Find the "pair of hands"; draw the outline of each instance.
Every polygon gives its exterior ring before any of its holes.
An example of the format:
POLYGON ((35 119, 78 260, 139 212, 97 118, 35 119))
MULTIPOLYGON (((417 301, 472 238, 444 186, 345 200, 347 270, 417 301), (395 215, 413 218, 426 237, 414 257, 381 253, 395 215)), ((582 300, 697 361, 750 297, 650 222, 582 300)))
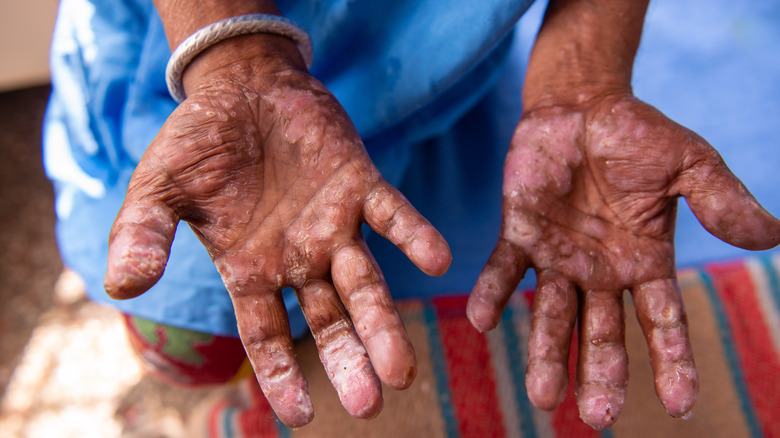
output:
MULTIPOLYGON (((381 382, 395 389, 408 388, 415 376, 416 358, 385 282, 360 233, 363 222, 392 242, 428 275, 442 275, 452 259, 445 240, 397 190, 384 181, 367 154, 353 125, 334 97, 303 68, 290 43, 279 42, 289 56, 240 61, 205 56, 190 67, 184 80, 189 97, 169 118, 136 169, 111 234, 106 289, 115 298, 133 298, 151 287, 163 273, 178 220, 187 221, 209 251, 233 300, 240 334, 264 394, 281 420, 291 427, 303 426, 314 417, 306 382, 297 362, 280 292, 286 286, 294 289, 317 344, 323 364, 346 410, 355 417, 374 417, 382 408, 381 382)), ((630 289, 649 345, 658 396, 672 415, 685 416, 695 401, 698 385, 681 297, 675 281, 673 234, 676 198, 684 195, 706 229, 731 244, 754 249, 772 247, 780 241, 780 224, 755 201, 706 142, 627 93, 597 94, 580 105, 550 104, 527 109, 516 130, 505 165, 503 221, 500 239, 469 299, 468 316, 478 330, 492 329, 527 268, 538 273, 526 380, 530 399, 540 409, 553 409, 561 402, 568 384, 567 361, 575 321, 579 318, 578 402, 583 419, 595 428, 607 427, 617 418, 625 398, 627 364, 624 341, 622 292, 630 289)), ((244 37, 221 44, 241 45, 255 37, 244 37)))

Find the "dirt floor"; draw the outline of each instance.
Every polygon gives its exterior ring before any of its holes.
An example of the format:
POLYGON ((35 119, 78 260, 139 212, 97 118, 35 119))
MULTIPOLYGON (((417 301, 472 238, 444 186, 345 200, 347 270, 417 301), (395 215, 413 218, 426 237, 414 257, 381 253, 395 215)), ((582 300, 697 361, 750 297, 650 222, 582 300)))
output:
POLYGON ((54 284, 62 268, 54 238, 53 191, 43 172, 40 147, 40 127, 49 87, 43 87, 0 95, 0 213, 0 273, 0 334, 2 338, 0 345, 0 389, 5 393, 12 371, 18 363, 41 314, 53 307, 51 297, 54 284))
POLYGON ((125 340, 122 324, 115 312, 85 300, 79 279, 63 271, 55 240, 55 220, 52 188, 43 171, 40 145, 42 121, 49 92, 48 86, 0 94, 0 249, 0 402, 0 437, 174 437, 183 435, 184 416, 206 393, 202 391, 172 390, 145 376, 125 340))

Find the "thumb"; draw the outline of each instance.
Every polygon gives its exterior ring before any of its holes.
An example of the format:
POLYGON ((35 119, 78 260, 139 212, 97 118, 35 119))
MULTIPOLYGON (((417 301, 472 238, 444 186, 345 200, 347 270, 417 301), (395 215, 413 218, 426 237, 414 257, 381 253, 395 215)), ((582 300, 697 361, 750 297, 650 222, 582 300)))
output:
POLYGON ((712 234, 727 243, 747 250, 764 250, 772 248, 780 244, 780 221, 763 208, 742 182, 732 173, 716 150, 706 143, 698 143, 699 150, 694 151, 696 156, 692 163, 679 175, 680 192, 701 224, 712 234))
POLYGON ((152 189, 155 185, 144 185, 134 176, 122 207, 112 227, 109 238, 108 261, 104 284, 107 294, 114 299, 128 299, 142 294, 155 284, 163 274, 168 259, 178 220, 177 214, 158 196, 165 191, 152 189))

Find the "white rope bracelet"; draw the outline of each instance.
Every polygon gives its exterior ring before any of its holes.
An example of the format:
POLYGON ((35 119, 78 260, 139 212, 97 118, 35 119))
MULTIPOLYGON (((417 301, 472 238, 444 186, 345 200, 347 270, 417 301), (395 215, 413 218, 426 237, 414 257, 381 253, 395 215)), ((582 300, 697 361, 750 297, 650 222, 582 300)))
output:
POLYGON ((180 104, 186 97, 182 82, 182 74, 187 65, 200 53, 206 49, 226 39, 237 36, 258 33, 269 33, 287 37, 295 41, 307 67, 311 65, 313 58, 313 51, 310 37, 306 31, 293 21, 280 16, 263 14, 249 14, 229 18, 216 22, 197 31, 182 42, 174 51, 167 65, 166 72, 166 80, 170 94, 180 104))

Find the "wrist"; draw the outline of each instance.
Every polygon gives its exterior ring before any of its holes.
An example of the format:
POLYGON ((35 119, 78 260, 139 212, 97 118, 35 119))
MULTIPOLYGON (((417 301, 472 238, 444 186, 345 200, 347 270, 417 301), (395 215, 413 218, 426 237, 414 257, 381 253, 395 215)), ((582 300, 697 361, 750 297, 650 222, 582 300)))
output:
POLYGON ((632 95, 631 69, 610 68, 602 63, 577 58, 573 55, 564 63, 555 63, 540 69, 538 65, 533 70, 529 67, 523 88, 523 106, 525 111, 548 106, 578 106, 596 99, 612 95, 632 95))
POLYGON ((274 0, 191 0, 185 2, 174 0, 153 0, 162 20, 173 55, 165 76, 172 94, 177 101, 195 91, 214 83, 235 83, 242 86, 254 88, 261 84, 265 73, 293 69, 306 69, 306 62, 310 58, 303 59, 294 40, 290 36, 284 24, 273 23, 278 20, 264 20, 267 24, 253 23, 251 16, 259 14, 274 16, 281 15, 274 0))
POLYGON ((182 78, 183 86, 187 95, 216 83, 233 82, 242 86, 260 90, 268 83, 271 76, 282 71, 291 70, 306 71, 306 65, 295 42, 286 37, 268 33, 260 33, 229 38, 214 45, 197 55, 185 69, 182 78))
POLYGON ((639 43, 647 0, 551 0, 530 59, 523 92, 524 108, 529 109, 553 105, 579 105, 601 96, 632 94, 631 81, 634 57, 639 43))

